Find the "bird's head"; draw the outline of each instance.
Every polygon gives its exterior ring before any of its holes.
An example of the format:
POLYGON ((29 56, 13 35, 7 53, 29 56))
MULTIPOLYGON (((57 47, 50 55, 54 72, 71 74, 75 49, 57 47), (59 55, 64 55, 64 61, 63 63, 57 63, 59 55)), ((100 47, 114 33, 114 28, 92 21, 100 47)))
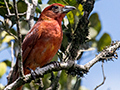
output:
POLYGON ((71 6, 65 6, 61 4, 55 3, 53 4, 52 4, 44 9, 41 13, 40 18, 44 20, 50 20, 54 19, 58 21, 59 22, 61 22, 67 13, 72 10, 77 9, 75 7, 71 6))

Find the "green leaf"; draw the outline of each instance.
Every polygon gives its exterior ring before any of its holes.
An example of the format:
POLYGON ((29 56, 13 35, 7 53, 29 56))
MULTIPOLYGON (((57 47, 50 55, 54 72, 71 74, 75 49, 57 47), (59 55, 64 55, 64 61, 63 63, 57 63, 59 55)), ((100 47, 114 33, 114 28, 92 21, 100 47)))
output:
POLYGON ((97 36, 98 32, 92 27, 90 27, 89 30, 89 36, 88 34, 89 39, 95 38, 97 36))
POLYGON ((30 90, 30 85, 31 84, 27 83, 23 86, 23 90, 30 90))
POLYGON ((16 39, 14 37, 10 35, 6 35, 3 39, 2 42, 7 42, 5 43, 11 42, 9 41, 16 39))
POLYGON ((58 56, 56 54, 52 59, 51 61, 57 61, 58 60, 58 56))
POLYGON ((1 62, 0 65, 0 79, 6 72, 7 66, 5 62, 1 62))
POLYGON ((11 61, 7 60, 3 61, 5 62, 7 66, 11 67, 11 61))
POLYGON ((42 4, 42 1, 40 0, 38 0, 38 4, 42 4))
POLYGON ((43 85, 45 85, 44 88, 45 88, 49 87, 50 83, 50 80, 49 80, 51 76, 51 74, 49 73, 47 74, 45 74, 43 80, 42 78, 43 82, 43 85))
POLYGON ((0 90, 3 90, 4 88, 4 87, 1 83, 0 85, 0 90))
POLYGON ((18 12, 21 13, 22 13, 26 11, 27 9, 27 5, 24 1, 20 0, 17 2, 18 12))
POLYGON ((68 37, 64 34, 63 33, 63 38, 61 48, 60 48, 63 53, 66 49, 68 44, 68 37))
POLYGON ((5 6, 6 5, 0 4, 0 15, 4 17, 5 17, 5 14, 7 14, 7 10, 5 6))
POLYGON ((68 5, 75 6, 77 4, 76 0, 49 0, 48 3, 48 4, 59 3, 64 5, 68 5))
POLYGON ((10 28, 10 32, 15 35, 17 35, 16 31, 12 28, 11 30, 10 28))
MULTIPOLYGON (((1 34, 2 39, 3 37, 2 42, 3 44, 3 42, 7 42, 7 43, 11 41, 12 40, 16 39, 15 38, 7 33, 8 32, 2 31, 1 34)), ((16 32, 15 33, 14 29, 9 30, 11 31, 11 33, 15 34, 16 32)))
POLYGON ((9 35, 5 36, 5 38, 1 41, 4 42, 8 42, 6 43, 11 42, 9 41, 16 39, 12 36, 9 35))
MULTIPOLYGON (((4 15, 8 13, 7 10, 6 6, 3 0, 0 0, 0 15, 4 17, 6 16, 4 15)), ((11 14, 13 12, 13 8, 11 4, 8 3, 8 6, 10 10, 11 14)), ((6 1, 8 2, 8 0, 6 1)))
POLYGON ((36 9, 36 13, 41 13, 41 11, 37 6, 36 9))
POLYGON ((67 81, 68 75, 67 75, 65 70, 63 70, 61 74, 59 82, 60 82, 61 86, 61 90, 67 90, 65 88, 67 85, 67 81))
POLYGON ((67 13, 67 17, 70 23, 70 24, 74 24, 74 16, 72 12, 73 11, 71 11, 67 13))
POLYGON ((76 16, 82 16, 84 12, 83 11, 83 7, 80 3, 77 9, 76 16))
MULTIPOLYGON (((99 17, 97 13, 93 13, 90 17, 89 19, 90 27, 94 28, 97 32, 98 35, 101 29, 101 23, 99 19, 99 17)), ((96 36, 97 36, 97 35, 96 34, 96 36)))
POLYGON ((49 0, 48 3, 48 4, 59 3, 65 5, 65 3, 61 0, 49 0))
MULTIPOLYGON (((4 2, 4 0, 0 0, 0 2, 4 2)), ((6 0, 6 2, 9 2, 9 0, 6 0)))
POLYGON ((79 90, 90 90, 86 88, 87 87, 81 86, 80 86, 79 90))
POLYGON ((111 38, 109 34, 105 33, 104 33, 102 37, 100 39, 97 44, 98 51, 100 51, 104 49, 106 45, 107 46, 110 45, 111 41, 111 38))
POLYGON ((11 16, 10 19, 13 25, 16 24, 16 17, 15 16, 11 16))
POLYGON ((63 1, 68 5, 75 6, 76 4, 76 0, 61 0, 63 1))
POLYGON ((28 33, 29 27, 27 22, 25 21, 20 21, 20 25, 21 33, 22 35, 26 35, 28 33))

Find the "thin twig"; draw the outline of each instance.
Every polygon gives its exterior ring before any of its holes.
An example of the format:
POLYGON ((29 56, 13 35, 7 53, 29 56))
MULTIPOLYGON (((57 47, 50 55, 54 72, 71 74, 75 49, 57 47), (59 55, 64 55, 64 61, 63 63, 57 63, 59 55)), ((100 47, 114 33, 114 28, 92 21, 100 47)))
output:
POLYGON ((103 67, 104 62, 103 61, 101 66, 102 68, 103 79, 102 83, 97 86, 96 86, 94 90, 98 90, 96 89, 98 88, 104 84, 106 79, 104 71, 104 65, 103 67))
POLYGON ((8 13, 8 15, 11 15, 8 5, 6 1, 7 0, 4 0, 8 13))
MULTIPOLYGON (((13 36, 17 41, 18 39, 18 38, 8 30, 3 28, 0 28, 2 31, 6 31, 9 35, 13 36)), ((0 21, 5 28, 6 28, 6 27, 2 21, 0 19, 0 21)))
POLYGON ((55 78, 55 79, 52 80, 51 85, 50 87, 45 90, 58 90, 59 86, 59 79, 61 75, 62 71, 63 70, 60 70, 55 78))
POLYGON ((10 80, 10 78, 12 74, 13 70, 14 62, 13 63, 14 57, 14 52, 13 54, 14 49, 13 51, 14 43, 15 42, 11 41, 11 68, 9 73, 7 77, 8 83, 10 80))
MULTIPOLYGON (((26 12, 22 12, 24 13, 18 13, 18 16, 21 16, 26 15, 26 12)), ((5 14, 7 17, 14 16, 16 15, 13 13, 12 14, 10 13, 9 15, 5 14)))
POLYGON ((13 68, 14 64, 13 59, 14 61, 14 52, 13 54, 14 48, 13 50, 14 46, 14 42, 12 40, 11 43, 11 68, 13 68))
POLYGON ((32 0, 32 3, 28 2, 28 0, 24 0, 27 5, 27 11, 26 16, 26 20, 28 20, 29 28, 30 29, 33 27, 34 23, 34 15, 38 2, 38 0, 32 0))
POLYGON ((23 72, 23 68, 22 57, 22 37, 20 31, 19 18, 18 13, 16 0, 13 0, 14 9, 15 9, 16 20, 17 28, 18 40, 19 50, 18 59, 19 65, 18 63, 20 75, 21 76, 23 77, 24 76, 23 72))
POLYGON ((92 60, 86 64, 85 65, 86 68, 88 68, 88 70, 97 62, 101 60, 110 59, 111 56, 111 59, 114 58, 118 57, 115 55, 117 53, 115 52, 119 47, 120 49, 120 41, 117 41, 117 42, 105 49, 100 53, 92 60), (109 57, 108 58, 108 56, 109 56, 109 57))
MULTIPOLYGON (((96 58, 95 56, 95 59, 91 60, 91 61, 84 65, 79 65, 74 63, 74 61, 72 61, 68 60, 67 62, 63 62, 59 63, 61 62, 57 62, 50 64, 49 64, 44 67, 40 68, 38 67, 35 71, 36 75, 35 77, 39 78, 44 76, 44 75, 53 71, 59 71, 64 69, 65 70, 73 69, 76 74, 78 73, 79 75, 79 72, 85 72, 82 74, 87 73, 92 66, 99 61, 100 61, 101 58, 106 56, 107 59, 108 56, 112 56, 110 55, 114 56, 115 52, 119 47, 120 49, 120 41, 119 41, 115 43, 111 46, 106 49, 100 53, 99 54, 96 58), (107 50, 108 54, 106 52, 107 50)), ((23 77, 20 77, 15 81, 9 85, 7 86, 6 87, 4 90, 8 90, 15 89, 20 86, 26 84, 24 83, 28 83, 32 81, 32 77, 31 74, 27 74, 29 75, 25 75, 23 79, 23 77)))
POLYGON ((16 36, 8 30, 4 29, 4 31, 6 31, 9 35, 13 36, 16 40, 18 40, 17 36, 16 36))
MULTIPOLYGON (((15 16, 15 14, 10 12, 10 10, 6 1, 7 0, 4 0, 8 13, 8 15, 6 14, 7 17, 14 16, 15 16)), ((26 12, 22 13, 18 13, 19 16, 22 16, 26 14, 26 12)))

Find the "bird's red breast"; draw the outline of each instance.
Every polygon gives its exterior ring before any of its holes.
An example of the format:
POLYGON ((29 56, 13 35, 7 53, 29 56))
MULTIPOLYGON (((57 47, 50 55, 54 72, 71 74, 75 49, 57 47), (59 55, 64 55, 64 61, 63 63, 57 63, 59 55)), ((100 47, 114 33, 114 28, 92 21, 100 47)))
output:
POLYGON ((33 28, 34 30, 29 32, 23 42, 23 63, 24 67, 29 67, 33 69, 34 69, 38 66, 42 67, 44 65, 50 61, 56 53, 60 47, 62 39, 62 32, 61 27, 58 23, 58 22, 54 20, 55 21, 45 21, 37 22, 36 24, 33 28))
POLYGON ((44 9, 39 18, 37 22, 29 32, 26 36, 23 42, 22 47, 23 53, 22 51, 23 60, 23 64, 24 72, 25 74, 29 73, 29 70, 25 69, 28 67, 34 70, 35 68, 39 66, 41 67, 50 61, 54 56, 58 50, 60 48, 63 36, 61 24, 62 20, 68 11, 69 12, 71 10, 75 9, 75 8, 71 6, 67 7, 63 5, 59 4, 52 4, 44 9))

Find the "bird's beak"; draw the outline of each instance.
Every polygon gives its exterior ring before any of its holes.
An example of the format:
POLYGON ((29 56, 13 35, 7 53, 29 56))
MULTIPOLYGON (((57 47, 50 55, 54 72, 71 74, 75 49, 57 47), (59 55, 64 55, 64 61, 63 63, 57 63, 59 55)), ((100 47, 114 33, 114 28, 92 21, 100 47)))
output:
POLYGON ((72 10, 77 9, 73 6, 66 6, 64 7, 62 12, 65 13, 67 13, 72 10))

